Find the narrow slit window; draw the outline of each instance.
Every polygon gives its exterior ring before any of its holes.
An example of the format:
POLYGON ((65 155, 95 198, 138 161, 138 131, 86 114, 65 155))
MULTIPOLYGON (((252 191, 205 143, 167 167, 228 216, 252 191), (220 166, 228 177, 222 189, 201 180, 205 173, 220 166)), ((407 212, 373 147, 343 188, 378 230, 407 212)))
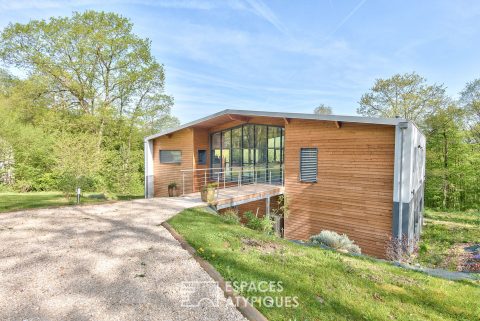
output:
POLYGON ((181 162, 181 158, 182 156, 181 151, 177 150, 160 150, 160 163, 169 164, 180 164, 181 162))
POLYGON ((198 159, 197 164, 200 165, 205 165, 207 161, 207 151, 205 150, 198 150, 197 159, 198 159))
POLYGON ((308 182, 313 183, 317 182, 317 178, 318 156, 318 148, 301 148, 300 155, 300 182, 308 182))

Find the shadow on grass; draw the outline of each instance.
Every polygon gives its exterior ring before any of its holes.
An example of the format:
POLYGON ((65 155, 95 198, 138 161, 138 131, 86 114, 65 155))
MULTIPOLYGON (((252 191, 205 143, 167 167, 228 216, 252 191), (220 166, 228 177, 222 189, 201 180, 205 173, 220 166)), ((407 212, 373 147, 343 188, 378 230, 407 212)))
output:
MULTIPOLYGON (((413 320, 430 320, 437 319, 456 320, 461 319, 468 320, 478 318, 480 307, 475 298, 480 296, 480 287, 470 283, 448 281, 405 270, 388 265, 346 256, 316 248, 301 248, 282 240, 275 239, 247 229, 237 225, 227 224, 216 216, 191 209, 183 212, 170 220, 171 225, 195 248, 202 248, 201 256, 207 260, 229 281, 257 282, 262 281, 283 281, 284 291, 279 295, 297 296, 300 304, 299 308, 269 308, 256 305, 259 310, 272 320, 294 318, 298 320, 311 319, 332 319, 344 320, 356 319, 382 320, 394 318, 413 320), (264 253, 260 250, 242 247, 241 238, 253 238, 265 242, 276 242, 284 244, 284 251, 277 251, 273 253, 264 253)), ((244 296, 266 295, 247 291, 244 296)))

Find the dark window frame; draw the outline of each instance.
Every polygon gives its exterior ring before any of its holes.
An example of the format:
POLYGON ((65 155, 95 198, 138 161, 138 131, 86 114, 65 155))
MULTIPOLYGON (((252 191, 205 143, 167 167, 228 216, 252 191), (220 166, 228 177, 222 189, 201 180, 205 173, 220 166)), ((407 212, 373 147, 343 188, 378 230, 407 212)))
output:
POLYGON ((182 151, 180 150, 159 150, 159 162, 162 164, 181 164, 182 162, 182 151), (180 154, 179 161, 165 161, 165 159, 162 160, 162 152, 177 152, 180 154))
POLYGON ((205 149, 197 149, 197 165, 206 165, 207 163, 207 150, 205 149), (203 161, 202 158, 200 155, 201 151, 204 156, 203 157, 203 161))
MULTIPOLYGON (((280 128, 280 147, 274 149, 280 149, 280 160, 279 164, 281 171, 285 162, 284 158, 285 138, 285 129, 283 126, 262 124, 242 124, 236 126, 210 133, 209 137, 210 145, 210 152, 211 156, 210 161, 210 167, 214 169, 214 154, 216 149, 213 148, 213 135, 220 133, 221 140, 220 145, 220 159, 223 159, 223 132, 230 131, 229 164, 232 164, 233 147, 232 146, 232 130, 239 128, 241 128, 241 139, 240 143, 241 157, 241 168, 245 167, 244 150, 245 148, 249 149, 253 149, 253 164, 246 164, 249 166, 253 166, 253 171, 257 168, 269 168, 268 155, 268 135, 270 127, 280 128), (265 150, 266 156, 266 161, 264 164, 260 163, 257 164, 257 133, 256 126, 265 126, 266 146, 265 150), (246 126, 253 126, 253 146, 249 146, 245 147, 245 142, 244 138, 246 126)), ((224 170, 222 162, 217 169, 224 170)))
POLYGON ((299 181, 302 183, 318 183, 318 148, 314 147, 302 147, 301 149, 300 147, 299 164, 299 181), (302 174, 304 170, 302 169, 303 160, 304 154, 303 156, 303 151, 308 151, 306 150, 315 151, 315 165, 314 169, 315 171, 315 177, 314 179, 310 179, 304 178, 302 174))

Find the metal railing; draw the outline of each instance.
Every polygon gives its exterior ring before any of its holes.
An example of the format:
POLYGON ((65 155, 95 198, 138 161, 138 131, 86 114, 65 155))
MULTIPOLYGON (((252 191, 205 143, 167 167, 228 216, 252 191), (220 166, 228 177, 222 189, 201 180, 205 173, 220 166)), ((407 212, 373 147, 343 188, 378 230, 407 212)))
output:
POLYGON ((284 179, 284 171, 283 166, 270 167, 272 168, 260 167, 253 168, 247 167, 217 168, 212 168, 185 170, 181 170, 182 180, 181 184, 182 188, 182 195, 193 193, 200 192, 202 188, 214 183, 216 185, 217 197, 219 189, 233 188, 238 188, 245 185, 260 184, 279 185, 283 185, 284 179))

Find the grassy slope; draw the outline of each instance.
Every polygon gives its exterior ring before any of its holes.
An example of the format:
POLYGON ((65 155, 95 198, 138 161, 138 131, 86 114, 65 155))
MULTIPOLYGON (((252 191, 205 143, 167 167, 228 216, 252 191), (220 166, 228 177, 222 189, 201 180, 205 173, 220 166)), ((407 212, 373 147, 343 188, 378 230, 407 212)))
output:
MULTIPOLYGON (((7 192, 5 193, 0 193, 0 212, 4 212, 18 210, 54 206, 71 205, 75 204, 75 199, 66 199, 61 192, 42 192, 20 193, 7 192)), ((139 196, 123 196, 101 197, 101 194, 89 193, 85 193, 81 200, 82 204, 103 202, 114 199, 127 199, 141 197, 139 196)))
MULTIPOLYGON (((284 290, 280 296, 297 296, 300 304, 298 308, 269 308, 256 305, 263 314, 271 320, 380 320, 479 320, 480 310, 480 287, 471 282, 454 282, 427 276, 417 272, 409 271, 369 259, 349 256, 318 248, 310 248, 259 233, 241 226, 226 223, 220 218, 197 209, 183 211, 168 222, 207 260, 229 281, 283 281, 284 290), (241 239, 253 239, 261 242, 263 247, 248 246, 241 239)), ((258 296, 263 294, 254 291, 241 293, 245 296, 258 296)), ((262 293, 271 297, 272 293, 262 293)))
POLYGON ((421 250, 417 260, 423 265, 453 269, 455 269, 455 258, 452 259, 450 251, 455 244, 462 243, 471 243, 480 242, 480 212, 476 211, 468 212, 435 212, 428 209, 425 214, 426 225, 422 233, 421 242, 421 250))

